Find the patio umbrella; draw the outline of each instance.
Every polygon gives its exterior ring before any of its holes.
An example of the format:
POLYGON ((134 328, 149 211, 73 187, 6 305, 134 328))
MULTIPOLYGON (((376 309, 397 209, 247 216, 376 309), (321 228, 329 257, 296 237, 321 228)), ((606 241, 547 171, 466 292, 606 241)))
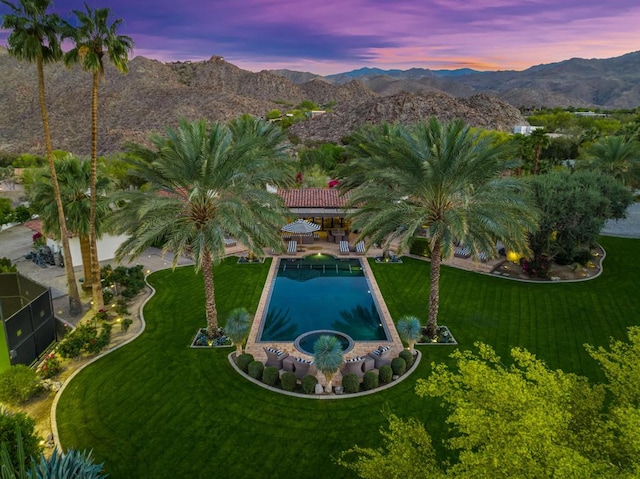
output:
POLYGON ((282 231, 294 234, 309 234, 314 232, 320 230, 321 226, 317 224, 301 219, 299 219, 282 227, 282 231))

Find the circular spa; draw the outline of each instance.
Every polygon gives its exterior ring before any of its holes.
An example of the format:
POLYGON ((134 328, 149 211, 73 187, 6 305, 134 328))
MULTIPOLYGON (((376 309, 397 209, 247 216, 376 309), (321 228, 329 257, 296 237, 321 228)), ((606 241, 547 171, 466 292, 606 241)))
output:
POLYGON ((310 331, 297 337, 294 343, 295 348, 302 353, 313 356, 314 352, 314 343, 322 336, 333 336, 338 338, 342 346, 343 354, 348 352, 354 347, 354 340, 349 336, 340 332, 332 330, 317 330, 313 331, 310 331))

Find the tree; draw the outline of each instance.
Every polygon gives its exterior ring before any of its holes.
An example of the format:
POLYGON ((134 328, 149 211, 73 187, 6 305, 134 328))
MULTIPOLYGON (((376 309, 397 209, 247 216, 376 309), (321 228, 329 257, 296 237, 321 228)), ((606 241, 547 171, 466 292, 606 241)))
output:
POLYGON ((277 126, 245 116, 225 124, 215 123, 208 127, 205 121, 189 123, 182 121, 176 130, 168 130, 165 136, 153 136, 154 151, 139 145, 131 145, 132 165, 150 186, 144 191, 122 192, 123 206, 109 219, 116 231, 132 235, 117 251, 118 260, 130 254, 135 257, 152 245, 162 244, 164 251, 175 252, 174 267, 180 254, 189 254, 193 257, 197 271, 202 270, 205 287, 207 324, 208 334, 212 337, 218 335, 218 322, 214 287, 213 266, 219 263, 225 255, 225 238, 228 234, 257 254, 263 254, 265 246, 280 250, 284 247, 278 233, 285 220, 285 208, 280 198, 267 190, 266 185, 281 186, 291 184, 292 174, 284 134, 277 126))
POLYGON ((432 449, 429 436, 423 425, 415 419, 404 420, 389 416, 389 431, 382 431, 385 441, 384 449, 353 448, 342 455, 338 462, 355 471, 363 478, 375 477, 374 471, 385 471, 385 477, 437 477, 445 469, 446 477, 461 478, 489 477, 494 478, 638 477, 640 470, 639 452, 640 386, 638 367, 640 359, 640 327, 629 328, 630 343, 612 340, 609 350, 587 347, 590 353, 601 365, 609 384, 590 384, 587 378, 548 368, 546 364, 527 351, 519 348, 511 349, 511 363, 506 365, 490 346, 476 342, 477 351, 456 351, 451 355, 456 365, 434 364, 432 374, 426 379, 417 379, 416 393, 422 397, 440 398, 449 412, 447 423, 452 427, 452 436, 444 443, 449 450, 457 453, 450 462, 438 461, 432 449), (612 396, 605 401, 607 389, 612 396))
POLYGON ((344 170, 345 178, 340 187, 350 192, 347 208, 358 208, 349 217, 352 221, 352 229, 360 231, 359 240, 368 237, 370 242, 382 244, 384 249, 388 249, 391 242, 397 239, 400 251, 408 249, 413 236, 424 227, 428 232, 431 254, 429 306, 427 327, 429 337, 434 338, 438 332, 439 283, 441 261, 453 255, 454 241, 462 241, 475 257, 481 252, 496 254, 496 241, 502 241, 507 248, 516 251, 526 251, 526 232, 532 230, 535 224, 536 214, 527 197, 525 185, 516 178, 500 176, 512 165, 502 159, 512 151, 507 143, 493 144, 490 136, 473 132, 459 120, 444 125, 433 117, 431 120, 411 127, 388 125, 365 129, 353 135, 353 142, 349 147, 354 157, 344 170))
POLYGON ((314 352, 314 363, 318 371, 324 374, 327 382, 325 386, 325 392, 332 393, 332 382, 333 376, 337 373, 344 361, 342 345, 336 336, 322 335, 316 341, 313 346, 314 352))
POLYGON ((565 264, 573 263, 580 254, 594 246, 606 220, 625 218, 626 210, 633 200, 631 193, 612 177, 588 171, 578 171, 572 174, 563 170, 529 178, 535 204, 541 212, 537 229, 529 235, 529 244, 533 260, 538 262, 543 258, 565 264))
POLYGON ((50 0, 21 0, 18 7, 5 0, 1 0, 13 11, 3 17, 2 27, 12 30, 7 40, 9 53, 18 59, 36 63, 38 80, 40 108, 44 131, 46 154, 51 176, 61 233, 65 268, 68 286, 70 315, 78 315, 82 310, 79 293, 74 272, 65 217, 56 172, 54 165, 46 102, 44 74, 44 64, 56 62, 62 58, 62 51, 60 47, 59 35, 61 27, 61 20, 57 15, 46 13, 50 5, 50 0))
POLYGON ((538 167, 541 153, 543 148, 545 148, 549 145, 550 141, 545 130, 539 128, 532 131, 530 135, 527 138, 528 142, 531 146, 533 150, 533 167, 532 172, 534 175, 538 174, 538 167))
POLYGON ((411 352, 415 353, 414 347, 415 343, 422 337, 422 330, 419 319, 414 316, 403 316, 398 322, 396 326, 400 338, 407 343, 411 352))
POLYGON ((64 30, 64 36, 71 38, 74 44, 73 48, 64 55, 65 64, 70 65, 79 63, 85 71, 92 72, 93 77, 92 96, 92 128, 91 163, 89 237, 91 253, 91 280, 93 296, 93 307, 96 312, 104 307, 97 248, 96 217, 96 203, 98 194, 96 185, 97 169, 98 115, 98 96, 100 79, 104 77, 104 60, 105 54, 114 66, 121 72, 126 73, 128 69, 128 56, 133 48, 133 42, 130 37, 116 33, 123 21, 119 18, 110 23, 110 10, 106 8, 97 8, 93 10, 85 4, 86 12, 73 9, 78 25, 74 27, 67 23, 64 30))
POLYGON ((600 139, 597 143, 592 144, 584 150, 582 155, 585 161, 579 161, 578 166, 586 169, 590 169, 613 176, 624 185, 630 187, 634 187, 640 184, 640 142, 633 140, 629 140, 622 136, 609 136, 600 139))
MULTIPOLYGON (((82 161, 72 155, 68 154, 66 156, 54 161, 58 177, 59 186, 69 231, 79 237, 84 272, 85 284, 90 285, 91 271, 91 257, 89 236, 90 230, 90 203, 91 161, 82 161)), ((28 187, 31 205, 35 208, 43 222, 43 226, 46 233, 60 239, 60 232, 53 200, 54 194, 49 173, 44 169, 35 174, 33 181, 28 187)), ((98 239, 102 234, 102 224, 106 215, 110 212, 109 199, 103 194, 109 190, 110 181, 102 176, 96 180, 97 197, 96 202, 95 228, 98 239)))
POLYGON ((251 318, 249 312, 244 308, 236 308, 229 313, 224 330, 225 335, 229 337, 236 346, 236 357, 242 354, 243 350, 242 346, 249 333, 251 326, 251 318))

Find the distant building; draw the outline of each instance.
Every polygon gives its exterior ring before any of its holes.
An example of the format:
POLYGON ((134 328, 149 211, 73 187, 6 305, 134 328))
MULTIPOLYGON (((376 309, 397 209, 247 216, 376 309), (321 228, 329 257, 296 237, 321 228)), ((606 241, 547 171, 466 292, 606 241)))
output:
POLYGON ((590 111, 577 111, 572 113, 574 114, 574 115, 582 117, 586 117, 599 118, 607 117, 608 115, 604 113, 598 113, 590 111))
POLYGON ((530 135, 533 131, 543 128, 542 126, 520 125, 515 125, 513 129, 513 133, 516 134, 521 134, 526 136, 530 135))

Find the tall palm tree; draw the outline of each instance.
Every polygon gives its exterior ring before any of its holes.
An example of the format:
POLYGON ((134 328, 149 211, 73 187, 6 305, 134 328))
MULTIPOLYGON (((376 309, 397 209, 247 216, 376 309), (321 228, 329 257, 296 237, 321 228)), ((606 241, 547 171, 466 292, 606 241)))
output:
POLYGON ((133 42, 131 38, 117 33, 118 28, 122 25, 122 20, 118 19, 110 22, 110 10, 106 8, 97 8, 93 10, 85 3, 86 11, 72 10, 77 20, 77 26, 73 27, 67 23, 63 35, 72 39, 74 47, 64 55, 64 61, 67 66, 79 63, 85 71, 92 72, 93 77, 92 92, 92 129, 91 162, 90 232, 89 237, 91 250, 92 272, 91 280, 94 310, 103 309, 103 299, 97 248, 97 240, 95 227, 97 190, 96 189, 98 126, 98 96, 100 79, 104 77, 105 69, 104 60, 105 54, 118 70, 124 73, 128 71, 128 56, 133 48, 133 42))
POLYGON ((623 136, 608 136, 589 146, 583 153, 586 162, 578 162, 578 167, 589 169, 593 169, 611 175, 620 181, 626 186, 637 186, 640 182, 640 142, 632 139, 628 139, 623 136))
POLYGON ((79 293, 72 262, 64 210, 60 195, 58 181, 54 164, 46 101, 44 73, 44 64, 56 62, 62 58, 62 52, 59 39, 61 24, 61 20, 56 14, 46 13, 51 4, 50 0, 20 0, 19 5, 15 5, 5 0, 1 1, 10 8, 12 13, 3 16, 2 27, 12 31, 7 40, 9 53, 18 59, 36 63, 37 69, 39 93, 39 100, 45 140, 46 156, 49 167, 57 211, 62 243, 69 298, 69 310, 71 315, 78 315, 82 310, 79 293))
POLYGON ((314 344, 314 363, 318 371, 325 375, 327 382, 325 388, 325 392, 332 393, 332 381, 335 374, 337 373, 344 361, 342 345, 336 336, 323 335, 318 338, 314 344))
MULTIPOLYGON (((69 232, 78 236, 82 256, 85 284, 90 285, 91 265, 89 234, 89 221, 90 199, 89 191, 91 178, 91 161, 82 161, 70 154, 54 161, 60 187, 60 192, 67 221, 69 232)), ((36 173, 32 183, 27 186, 31 205, 42 219, 45 232, 52 234, 56 237, 60 237, 60 232, 50 175, 48 170, 44 169, 36 173)), ((102 224, 105 217, 110 211, 108 198, 100 194, 97 199, 96 208, 96 231, 99 238, 101 236, 102 224)), ((99 177, 96 184, 99 193, 107 191, 110 181, 104 177, 99 177)))
POLYGON ((218 335, 218 318, 215 300, 213 266, 221 261, 225 254, 225 236, 230 235, 257 254, 263 254, 265 246, 282 250, 283 245, 278 233, 285 220, 285 208, 279 196, 267 190, 267 185, 277 186, 290 184, 293 176, 284 135, 279 127, 246 116, 226 124, 214 123, 209 128, 204 120, 191 123, 182 121, 176 130, 168 130, 165 136, 154 136, 152 140, 156 151, 134 145, 130 147, 133 166, 149 185, 147 190, 122 193, 126 202, 110 219, 116 231, 132 235, 117 251, 118 260, 129 254, 135 257, 151 245, 161 243, 164 251, 174 252, 174 267, 180 254, 192 254, 197 271, 202 270, 205 288, 207 328, 211 337, 218 335))
POLYGON ((528 143, 530 144, 533 149, 533 168, 532 172, 534 175, 538 175, 539 162, 542 150, 544 148, 548 147, 550 143, 550 139, 545 129, 543 128, 535 128, 527 138, 528 143))
POLYGON ((494 145, 490 136, 472 130, 460 121, 443 124, 434 118, 411 127, 388 125, 368 129, 355 134, 350 148, 354 158, 347 166, 342 188, 350 192, 347 208, 358 208, 350 216, 353 229, 360 231, 359 239, 369 238, 369 242, 382 244, 387 249, 392 241, 397 241, 399 250, 406 250, 415 234, 424 227, 428 232, 431 254, 429 306, 427 327, 429 337, 434 338, 437 333, 440 269, 441 261, 452 256, 455 240, 463 242, 476 258, 479 252, 496 253, 496 240, 502 241, 507 248, 517 251, 527 251, 526 233, 535 227, 536 211, 523 191, 525 186, 516 178, 501 176, 502 172, 514 166, 503 160, 510 151, 509 143, 494 145))

